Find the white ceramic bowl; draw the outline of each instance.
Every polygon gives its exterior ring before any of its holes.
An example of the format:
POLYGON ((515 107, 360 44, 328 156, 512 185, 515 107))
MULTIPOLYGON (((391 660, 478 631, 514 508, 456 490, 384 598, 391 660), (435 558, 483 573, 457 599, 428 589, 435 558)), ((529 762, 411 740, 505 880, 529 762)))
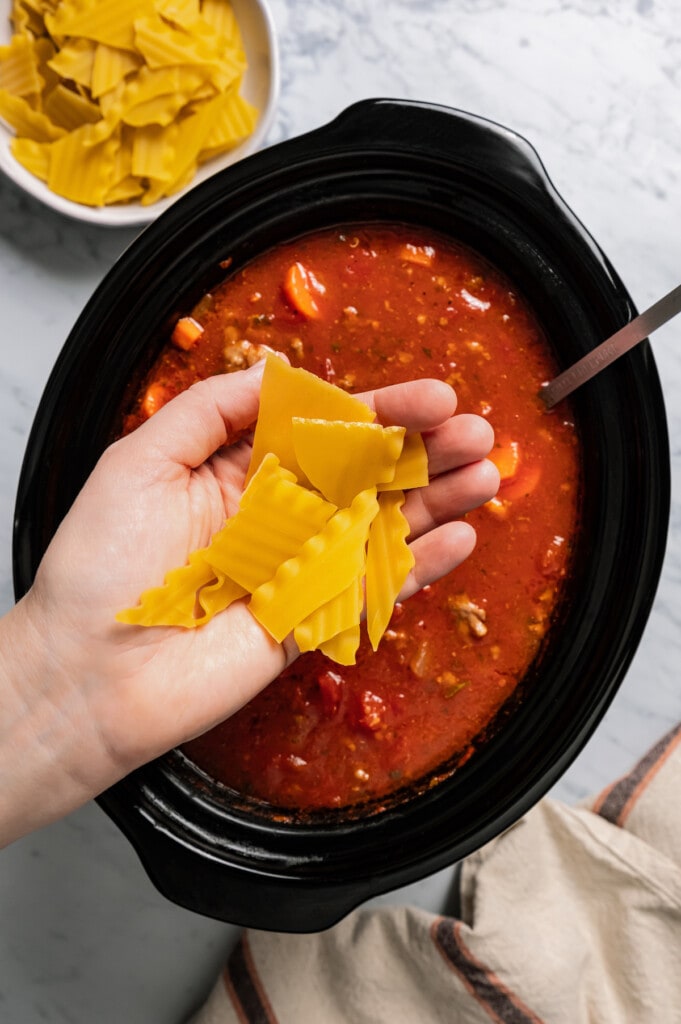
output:
MULTIPOLYGON (((109 226, 143 225, 150 222, 193 187, 227 166, 260 148, 269 130, 275 112, 279 89, 279 66, 277 42, 273 18, 266 0, 231 0, 241 31, 248 64, 242 86, 242 95, 259 109, 260 115, 254 133, 239 146, 201 166, 188 186, 174 195, 147 206, 134 202, 102 207, 91 207, 68 200, 50 191, 46 184, 31 174, 13 158, 10 149, 13 133, 0 119, 0 169, 19 186, 31 195, 59 212, 86 222, 109 226)), ((9 15, 11 5, 9 0, 0 0, 0 44, 8 44, 12 33, 9 15)))

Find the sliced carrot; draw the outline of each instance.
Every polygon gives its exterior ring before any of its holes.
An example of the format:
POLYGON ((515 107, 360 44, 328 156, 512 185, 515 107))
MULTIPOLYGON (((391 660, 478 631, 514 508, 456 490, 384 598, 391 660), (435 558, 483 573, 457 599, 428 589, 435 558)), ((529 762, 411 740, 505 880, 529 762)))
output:
POLYGON ((534 463, 528 463, 523 460, 519 443, 501 436, 488 456, 498 468, 501 480, 497 496, 486 503, 485 507, 499 518, 505 518, 508 513, 511 502, 527 495, 535 488, 541 478, 541 465, 534 463))
POLYGON ((515 476, 519 469, 521 461, 520 448, 518 442, 510 440, 502 439, 496 443, 487 457, 497 466, 502 482, 515 476))
POLYGON ((317 279, 315 275, 300 262, 296 262, 289 267, 285 279, 283 288, 286 299, 297 312, 310 319, 318 319, 322 313, 317 299, 325 294, 325 286, 317 279))
POLYGON ((486 502, 483 507, 493 514, 499 519, 503 519, 507 518, 510 506, 509 502, 496 496, 486 502))
POLYGON ((530 494, 536 487, 541 477, 541 466, 536 463, 524 464, 512 477, 502 479, 497 497, 507 502, 514 501, 530 494))
POLYGON ((400 250, 400 258, 404 261, 427 267, 431 267, 435 256, 435 249, 431 246, 417 246, 407 242, 400 250))
POLYGON ((204 327, 191 317, 182 317, 177 322, 171 336, 172 343, 177 347, 186 351, 193 347, 204 331, 204 327))
POLYGON ((164 385, 159 383, 152 383, 146 391, 142 404, 142 412, 148 419, 164 405, 174 397, 174 393, 171 389, 164 385))

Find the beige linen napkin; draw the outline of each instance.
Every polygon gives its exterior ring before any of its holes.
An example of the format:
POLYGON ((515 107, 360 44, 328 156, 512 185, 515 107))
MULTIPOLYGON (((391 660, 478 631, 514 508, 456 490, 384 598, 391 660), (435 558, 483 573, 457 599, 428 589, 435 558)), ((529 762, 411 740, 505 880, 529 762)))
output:
POLYGON ((681 725, 666 736, 635 767, 588 806, 573 808, 545 798, 521 821, 462 865, 462 918, 441 917, 407 907, 355 911, 335 927, 317 935, 285 935, 255 931, 245 932, 194 1024, 419 1024, 423 1022, 469 1024, 672 1024, 681 1018, 681 725))

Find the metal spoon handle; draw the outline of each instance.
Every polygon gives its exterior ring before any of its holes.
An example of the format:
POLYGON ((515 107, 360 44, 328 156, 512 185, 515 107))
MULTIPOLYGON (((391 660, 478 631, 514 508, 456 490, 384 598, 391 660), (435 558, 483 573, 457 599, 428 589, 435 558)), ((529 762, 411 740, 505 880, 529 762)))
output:
POLYGON ((681 285, 679 285, 555 378, 541 389, 539 393, 547 408, 551 408, 582 384, 646 338, 655 330, 681 312, 681 285))

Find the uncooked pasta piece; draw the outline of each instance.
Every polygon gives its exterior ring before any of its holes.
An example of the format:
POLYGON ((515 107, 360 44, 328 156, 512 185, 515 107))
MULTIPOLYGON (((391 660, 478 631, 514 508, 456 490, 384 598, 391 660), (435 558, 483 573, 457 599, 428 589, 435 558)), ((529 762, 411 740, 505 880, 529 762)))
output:
POLYGON ((169 182, 172 176, 172 168, 173 150, 166 146, 167 133, 171 132, 176 136, 178 131, 172 126, 166 129, 159 125, 149 124, 135 131, 131 149, 131 160, 132 172, 136 177, 169 182))
POLYGON ((359 494, 349 508, 340 510, 333 515, 322 531, 307 541, 298 555, 281 564, 273 578, 253 592, 249 607, 254 616, 279 643, 308 615, 351 585, 353 581, 364 574, 366 543, 370 524, 378 510, 375 487, 359 494))
POLYGON ((335 506, 296 483, 293 475, 280 467, 276 456, 269 454, 264 460, 243 494, 239 510, 213 538, 205 554, 207 561, 217 570, 227 575, 251 592, 272 578, 281 564, 298 553, 309 538, 319 533, 336 510, 335 506))
POLYGON ((111 185, 106 195, 105 200, 107 204, 127 201, 139 197, 143 194, 144 188, 138 179, 133 174, 122 178, 115 183, 111 185))
POLYGON ((232 6, 222 0, 202 0, 201 13, 203 18, 225 41, 233 47, 238 46, 239 30, 232 6))
POLYGON ((151 123, 168 124, 191 97, 196 89, 205 81, 206 72, 199 69, 189 69, 173 67, 154 68, 143 67, 131 81, 122 80, 112 93, 101 99, 102 108, 106 116, 137 126, 151 123))
POLYGON ((22 33, 30 32, 36 35, 42 31, 43 27, 43 17, 40 10, 35 10, 31 4, 25 0, 13 0, 11 18, 15 31, 22 33))
POLYGON ((43 104, 43 111, 53 123, 69 132, 87 123, 94 123, 101 119, 101 113, 97 105, 78 93, 59 83, 45 98, 43 104))
POLYGON ((267 354, 261 390, 261 410, 255 430, 252 455, 247 478, 252 476, 265 454, 275 452, 283 467, 294 472, 300 483, 308 482, 295 457, 292 430, 292 417, 320 418, 353 422, 373 422, 376 417, 367 405, 333 385, 305 370, 292 367, 274 355, 267 354))
POLYGON ((49 142, 60 138, 66 134, 64 129, 53 124, 45 114, 32 108, 25 98, 13 95, 5 89, 0 89, 0 118, 4 119, 15 131, 19 138, 28 139, 38 142, 49 142))
POLYGON ((96 125, 85 125, 63 136, 52 145, 50 167, 47 182, 51 189, 66 198, 96 206, 103 204, 106 195, 112 184, 112 176, 118 140, 115 135, 98 142, 95 134, 87 130, 99 127, 100 122, 96 125))
POLYGON ((346 666, 356 664, 356 654, 360 641, 360 625, 356 624, 320 644, 319 650, 329 658, 339 664, 346 666))
POLYGON ((63 79, 74 82, 87 88, 91 87, 97 44, 90 40, 84 39, 72 39, 65 42, 63 46, 55 52, 48 63, 50 68, 63 79))
POLYGON ((225 93, 221 103, 214 103, 210 129, 204 140, 202 149, 199 153, 199 162, 204 162, 217 156, 247 138, 253 131, 257 122, 258 112, 255 107, 239 95, 238 89, 236 85, 225 93))
POLYGON ((41 180, 46 181, 49 171, 49 144, 37 142, 28 138, 14 139, 12 149, 15 157, 24 167, 41 180))
POLYGON ((235 601, 245 596, 247 591, 230 578, 219 575, 215 582, 206 584, 197 592, 197 603, 204 614, 197 617, 195 625, 202 625, 220 612, 223 611, 235 601))
POLYGON ((390 482, 378 484, 378 491, 405 490, 426 486, 429 481, 427 452, 421 434, 417 433, 406 434, 401 454, 397 462, 394 475, 390 482))
POLYGON ((96 99, 116 88, 126 77, 141 69, 143 65, 143 58, 134 52, 99 43, 95 48, 91 71, 91 79, 89 85, 92 97, 96 99))
POLYGON ((104 3, 99 0, 63 0, 57 6, 54 14, 46 13, 44 17, 45 24, 52 38, 65 37, 78 37, 85 38, 119 48, 134 49, 134 20, 154 11, 152 0, 108 0, 104 3))
MULTIPOLYGON (((167 148, 167 166, 170 176, 165 187, 165 194, 172 192, 178 181, 185 181, 189 172, 197 165, 198 156, 210 128, 212 117, 212 105, 215 100, 208 103, 202 104, 198 110, 181 121, 171 123, 165 130, 168 134, 164 136, 164 144, 167 148)), ((154 200, 154 195, 151 187, 142 200, 145 205, 154 200)))
MULTIPOLYGON (((106 202, 121 201, 141 195, 143 187, 140 181, 132 172, 132 152, 131 147, 122 144, 117 150, 114 162, 110 188, 106 198, 106 202)), ((121 133, 122 138, 125 134, 124 128, 121 133)))
POLYGON ((378 424, 302 418, 295 416, 292 420, 292 433, 295 456, 307 479, 328 499, 339 507, 347 507, 360 491, 392 480, 403 445, 406 428, 394 426, 384 427, 378 424))
POLYGON ((215 581, 215 573, 204 559, 205 550, 198 550, 191 554, 187 565, 170 571, 166 576, 162 586, 149 589, 142 594, 138 606, 119 612, 116 616, 116 620, 122 623, 145 626, 182 626, 186 628, 193 628, 206 618, 195 616, 197 590, 215 581))
POLYGON ((56 48, 54 42, 45 36, 34 39, 34 49, 37 61, 37 73, 41 81, 42 94, 34 98, 37 107, 41 106, 42 96, 44 96, 60 82, 60 77, 49 65, 49 61, 53 59, 56 53, 56 48))
MULTIPOLYGON (((155 7, 166 19, 177 26, 190 30, 195 30, 199 20, 204 21, 203 10, 198 0, 156 0, 155 7)), ((226 3, 227 8, 230 4, 226 3)))
POLYGON ((221 79, 220 87, 225 87, 242 75, 246 67, 245 56, 240 48, 231 54, 226 50, 220 37, 213 33, 207 35, 188 32, 174 29, 156 15, 151 17, 137 19, 135 23, 135 46, 144 58, 149 68, 196 66, 204 70, 207 77, 212 77, 221 67, 227 79, 221 79))
POLYGON ((342 592, 318 608, 294 628, 294 638, 300 651, 305 652, 314 650, 337 635, 355 626, 359 627, 364 598, 362 582, 359 577, 342 592))
POLYGON ((402 491, 383 492, 379 498, 379 511, 371 525, 367 550, 366 577, 367 630, 373 649, 376 650, 390 620, 396 600, 409 572, 414 564, 414 557, 406 542, 409 531, 409 526, 401 510, 405 497, 402 491))
POLYGON ((33 37, 15 35, 7 46, 0 46, 0 88, 5 89, 14 95, 26 97, 40 92, 42 84, 37 71, 37 59, 33 37))

